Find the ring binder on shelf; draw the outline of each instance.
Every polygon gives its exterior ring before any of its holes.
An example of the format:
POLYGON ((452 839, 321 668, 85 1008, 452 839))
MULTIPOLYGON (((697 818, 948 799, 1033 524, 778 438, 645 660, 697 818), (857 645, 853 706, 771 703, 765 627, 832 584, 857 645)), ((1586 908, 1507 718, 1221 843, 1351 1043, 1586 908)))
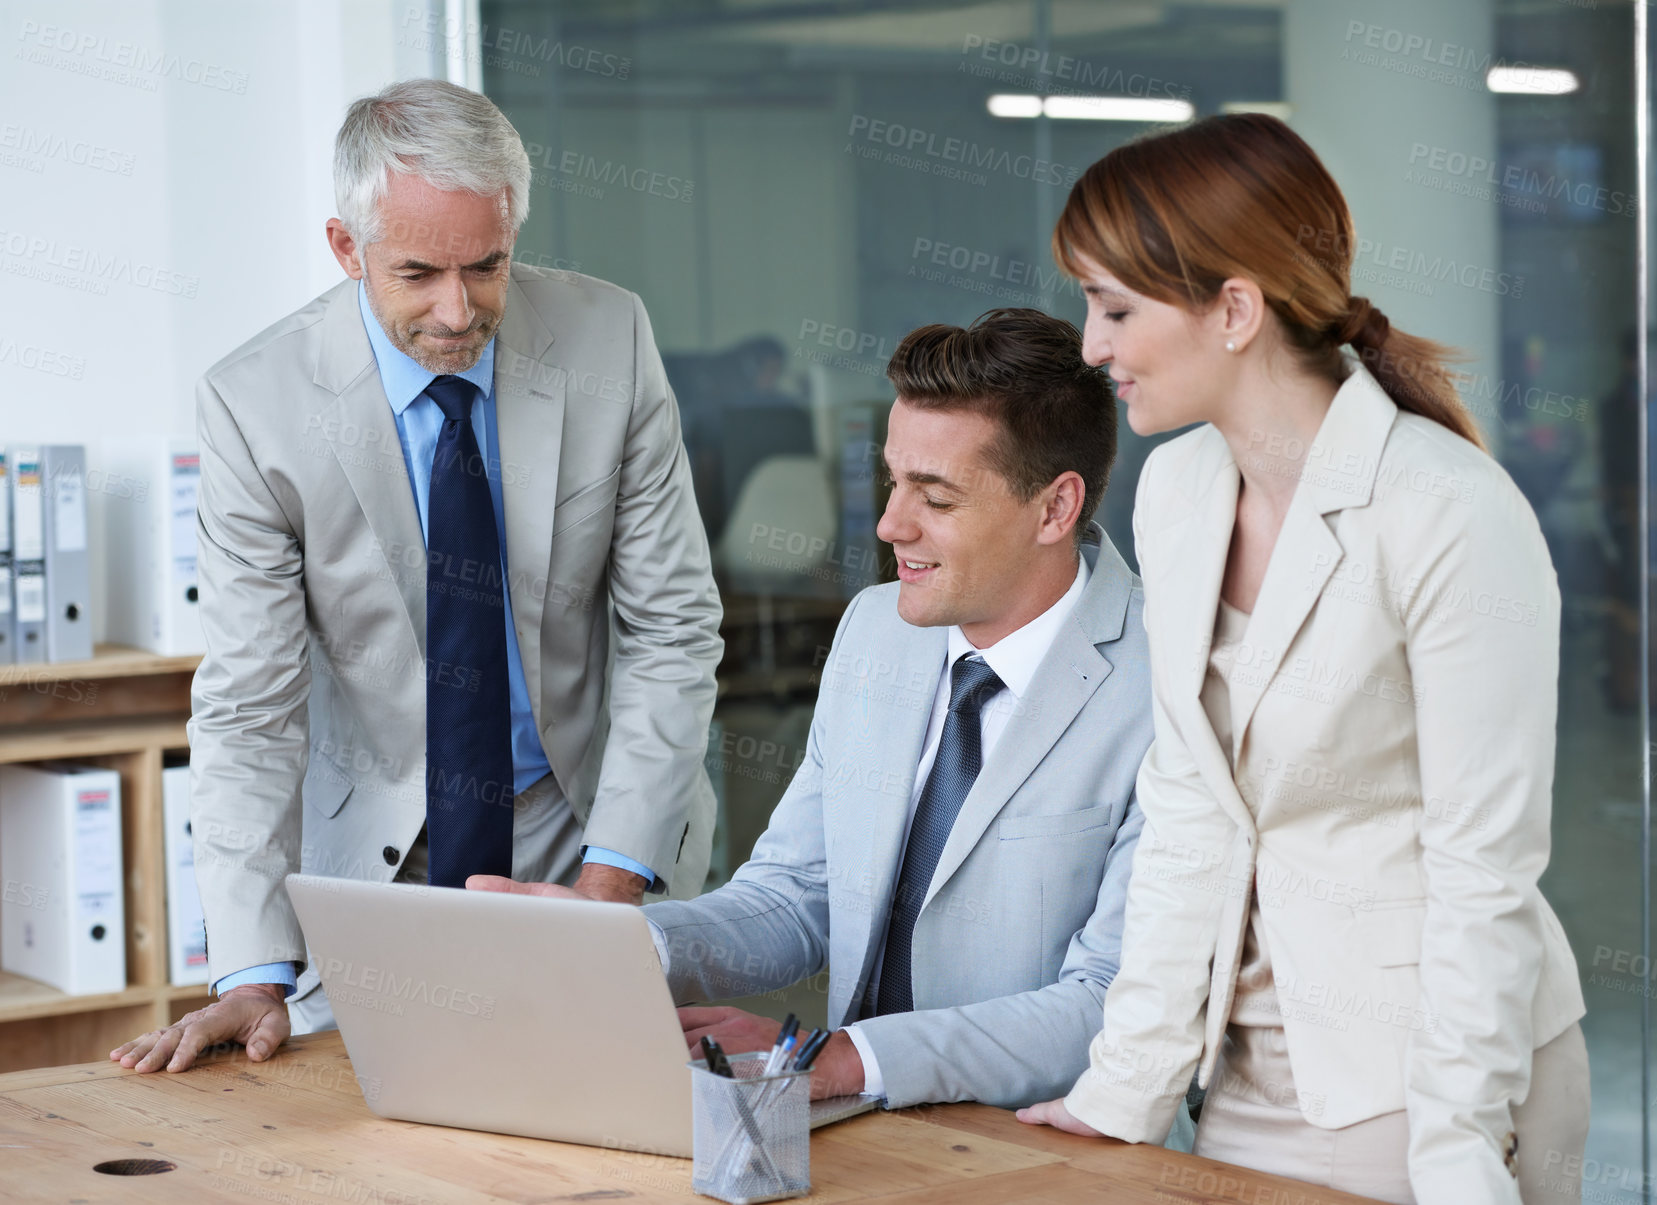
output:
POLYGON ((111 495, 108 510, 110 580, 122 587, 109 593, 109 638, 169 657, 206 651, 200 623, 197 570, 197 501, 199 481, 199 454, 191 440, 157 440, 144 449, 142 459, 128 459, 120 489, 111 495))
POLYGON ((14 661, 22 663, 46 661, 45 622, 46 618, 44 509, 42 496, 39 446, 18 445, 11 448, 10 498, 13 538, 13 593, 14 661))
POLYGON ((6 972, 38 979, 71 995, 115 993, 126 988, 124 891, 123 886, 120 777, 116 770, 49 764, 0 766, 0 874, 8 888, 0 898, 0 965, 6 972))
POLYGON ((85 449, 78 445, 43 445, 40 452, 44 513, 44 541, 46 626, 45 641, 48 661, 88 660, 93 654, 92 625, 90 615, 90 582, 85 449))

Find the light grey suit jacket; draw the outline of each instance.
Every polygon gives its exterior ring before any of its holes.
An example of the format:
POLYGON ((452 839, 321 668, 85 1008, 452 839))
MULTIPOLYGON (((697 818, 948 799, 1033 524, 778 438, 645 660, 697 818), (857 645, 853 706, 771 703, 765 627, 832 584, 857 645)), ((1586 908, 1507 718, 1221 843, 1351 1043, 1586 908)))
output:
MULTIPOLYGON (((425 821, 425 547, 398 434, 361 317, 355 281, 346 281, 256 337, 207 371, 197 390, 201 452, 200 575, 207 654, 195 678, 191 732, 196 867, 215 978, 255 964, 305 959, 305 945, 282 885, 291 870, 388 881, 425 821)), ((585 825, 584 839, 653 866, 677 894, 693 894, 703 886, 715 808, 703 764, 722 641, 706 538, 695 508, 677 412, 643 307, 633 293, 587 276, 515 266, 495 350, 495 388, 510 596, 529 695, 553 776, 585 825)), ((536 860, 519 840, 514 869, 536 860)))
MULTIPOLYGON (((912 956, 913 1013, 868 1019, 861 1026, 882 1072, 890 1107, 968 1099, 1009 1107, 1057 1097, 1085 1067, 1105 992, 1118 967, 1123 906, 1142 817, 1134 803, 1135 775, 1152 738, 1149 670, 1140 585, 1096 525, 1083 547, 1093 573, 1077 608, 1064 624, 958 815, 914 930, 912 956)), ((822 680, 805 756, 750 859, 725 887, 694 900, 654 903, 644 910, 667 938, 667 977, 676 1001, 713 1000, 777 989, 827 969, 828 1017, 832 1027, 856 1021, 882 945, 901 859, 910 799, 947 643, 946 628, 913 628, 896 614, 896 584, 862 591, 843 616, 822 680)))

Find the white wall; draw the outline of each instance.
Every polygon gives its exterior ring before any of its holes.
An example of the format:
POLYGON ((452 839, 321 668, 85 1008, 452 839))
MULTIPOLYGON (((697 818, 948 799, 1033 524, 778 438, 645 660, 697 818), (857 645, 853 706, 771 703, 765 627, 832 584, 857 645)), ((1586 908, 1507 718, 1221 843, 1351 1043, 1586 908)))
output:
MULTIPOLYGON (((399 77, 432 74, 433 46, 441 63, 443 25, 425 29, 426 0, 286 0, 278 5, 198 0, 0 0, 0 381, 0 444, 18 439, 87 444, 92 485, 94 551, 104 535, 108 505, 133 486, 97 473, 146 436, 193 433, 193 383, 212 362, 341 278, 322 236, 332 213, 331 145, 346 103, 399 77)), ((106 588, 95 556, 96 635, 103 638, 106 588)))

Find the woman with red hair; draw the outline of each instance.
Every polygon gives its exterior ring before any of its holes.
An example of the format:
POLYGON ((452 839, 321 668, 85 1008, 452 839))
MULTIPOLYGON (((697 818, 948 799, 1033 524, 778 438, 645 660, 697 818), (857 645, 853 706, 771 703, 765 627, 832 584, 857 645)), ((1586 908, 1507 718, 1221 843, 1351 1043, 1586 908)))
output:
POLYGON ((1146 821, 1128 897, 1121 969, 1109 990, 1089 1067, 1066 1098, 1021 1111, 1021 1119, 1138 1142, 1163 1142, 1194 1072, 1208 1091, 1195 1142, 1198 1154, 1390 1201, 1441 1204, 1575 1200, 1588 1117, 1588 1070, 1576 965, 1561 926, 1536 886, 1549 856, 1559 642, 1559 592, 1534 512, 1482 442, 1445 369, 1445 348, 1400 331, 1350 287, 1353 223, 1339 188, 1308 144, 1275 118, 1217 117, 1116 149, 1079 178, 1054 234, 1054 253, 1088 298, 1084 356, 1109 369, 1133 430, 1143 435, 1201 424, 1152 452, 1141 473, 1134 518, 1151 642, 1155 735, 1136 788, 1146 821))

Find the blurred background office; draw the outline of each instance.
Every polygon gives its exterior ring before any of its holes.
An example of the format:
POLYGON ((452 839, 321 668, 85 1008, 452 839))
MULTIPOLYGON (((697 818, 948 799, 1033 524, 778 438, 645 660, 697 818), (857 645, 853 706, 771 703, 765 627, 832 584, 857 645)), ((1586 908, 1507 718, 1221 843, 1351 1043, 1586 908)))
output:
MULTIPOLYGON (((884 361, 906 331, 926 322, 965 323, 992 306, 1037 306, 1081 323, 1083 301, 1050 260, 1048 238, 1071 181, 1111 147, 1173 121, 1251 108, 1283 115, 1324 157, 1352 203, 1360 239, 1353 285, 1402 326, 1463 348, 1461 387, 1500 459, 1536 507, 1560 573, 1564 620, 1554 859, 1544 883, 1582 964, 1595 1086, 1587 1199, 1642 1201, 1651 1185, 1650 844, 1641 545, 1649 540, 1643 455, 1641 213, 1640 6, 1627 0, 306 0, 272 5, 173 0, 2 0, 7 60, 0 87, 0 438, 85 443, 95 545, 138 484, 110 470, 133 439, 193 431, 193 381, 213 360, 338 279, 321 232, 332 211, 330 145, 345 103, 398 77, 437 74, 482 90, 504 108, 528 144, 536 179, 518 259, 613 280, 644 297, 683 414, 685 439, 725 601, 727 651, 708 761, 723 802, 714 881, 739 866, 801 756, 819 668, 847 598, 891 573, 873 528, 883 501, 874 470, 890 395, 884 361)), ((1126 556, 1135 477, 1151 444, 1123 428, 1121 457, 1100 517, 1126 556)), ((96 616, 118 601, 124 582, 94 558, 96 616)))

